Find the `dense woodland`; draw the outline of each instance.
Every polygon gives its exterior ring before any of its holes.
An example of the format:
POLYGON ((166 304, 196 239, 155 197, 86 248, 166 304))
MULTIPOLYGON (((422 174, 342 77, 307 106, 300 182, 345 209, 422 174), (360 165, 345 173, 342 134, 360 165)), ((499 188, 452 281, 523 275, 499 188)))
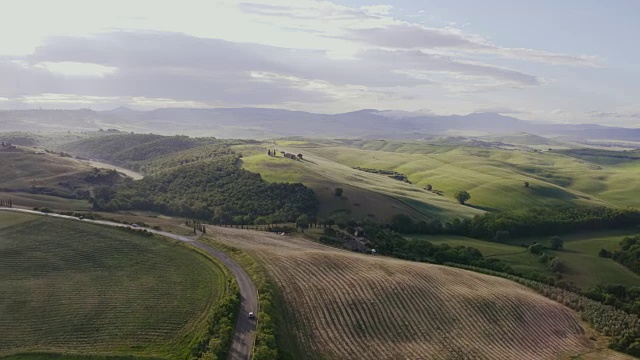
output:
POLYGON ((249 224, 259 218, 268 223, 295 221, 301 214, 314 215, 318 207, 318 202, 313 191, 301 184, 265 183, 259 174, 252 173, 241 168, 238 154, 228 153, 177 167, 172 170, 152 174, 139 181, 131 181, 117 187, 96 189, 92 202, 95 209, 114 210, 127 210, 131 209, 146 210, 204 220, 216 224, 249 224))
POLYGON ((403 237, 395 231, 378 224, 372 223, 362 224, 365 231, 373 246, 379 254, 387 255, 409 260, 443 264, 448 262, 453 263, 475 266, 508 273, 515 273, 511 267, 497 259, 486 259, 477 248, 462 246, 450 246, 446 244, 435 245, 425 240, 407 239, 403 237))
POLYGON ((640 236, 636 236, 634 237, 626 237, 622 240, 620 244, 621 248, 619 251, 614 251, 611 255, 612 259, 618 262, 636 273, 640 274, 640 236))
POLYGON ((249 143, 253 141, 220 140, 213 138, 192 138, 185 136, 164 136, 152 134, 135 134, 107 132, 101 135, 94 136, 62 145, 61 149, 78 157, 96 159, 145 173, 145 177, 138 181, 129 180, 119 185, 107 184, 95 187, 90 201, 96 210, 146 210, 196 219, 217 224, 249 224, 257 220, 262 223, 292 222, 302 215, 314 216, 317 211, 318 202, 313 191, 301 184, 265 183, 260 175, 242 169, 240 162, 241 155, 234 152, 229 145, 249 143))
POLYGON ((440 234, 452 234, 493 241, 503 241, 512 237, 515 238, 527 236, 549 236, 582 231, 594 231, 629 227, 633 227, 640 223, 640 209, 629 208, 615 209, 604 207, 565 207, 561 208, 534 208, 522 211, 512 212, 489 213, 478 215, 471 219, 455 219, 448 223, 444 224, 437 220, 429 222, 423 221, 416 222, 408 216, 400 215, 393 218, 389 226, 400 233, 440 234))

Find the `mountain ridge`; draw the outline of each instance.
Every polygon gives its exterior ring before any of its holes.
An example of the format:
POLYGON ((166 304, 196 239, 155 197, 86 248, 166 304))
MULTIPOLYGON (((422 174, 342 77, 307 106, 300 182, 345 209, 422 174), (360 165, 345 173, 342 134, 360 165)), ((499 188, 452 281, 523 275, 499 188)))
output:
POLYGON ((346 113, 324 114, 282 109, 253 107, 237 108, 162 108, 151 110, 135 110, 124 106, 109 110, 97 111, 88 109, 68 110, 0 110, 0 125, 6 131, 89 131, 110 128, 126 131, 197 135, 210 135, 222 138, 236 137, 267 138, 290 136, 323 137, 417 139, 435 135, 456 135, 467 133, 475 136, 518 133, 524 132, 540 136, 558 136, 589 140, 640 141, 640 128, 611 127, 595 124, 557 124, 534 122, 492 112, 479 112, 462 115, 435 115, 423 111, 407 112, 391 110, 363 109, 346 113))

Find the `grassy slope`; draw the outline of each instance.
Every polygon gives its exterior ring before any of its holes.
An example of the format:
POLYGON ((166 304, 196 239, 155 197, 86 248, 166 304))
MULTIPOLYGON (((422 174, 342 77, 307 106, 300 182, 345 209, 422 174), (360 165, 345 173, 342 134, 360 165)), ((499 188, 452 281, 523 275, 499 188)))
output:
POLYGON ((210 259, 175 242, 135 235, 120 230, 68 220, 0 212, 0 355, 22 352, 47 352, 79 354, 157 356, 172 358, 183 355, 193 337, 204 331, 206 315, 224 291, 225 275, 222 269, 210 259))
POLYGON ((20 152, 0 152, 0 168, 4 169, 0 174, 0 188, 13 189, 12 192, 0 192, 0 197, 5 199, 12 198, 14 205, 26 207, 46 207, 59 210, 88 210, 92 206, 85 200, 76 200, 41 194, 33 194, 22 191, 14 192, 13 190, 30 190, 33 186, 51 189, 58 194, 67 194, 72 195, 72 191, 67 187, 60 184, 61 182, 70 183, 85 189, 89 189, 90 185, 84 182, 84 178, 94 170, 90 165, 70 158, 66 158, 53 154, 36 154, 34 149, 20 148, 20 152))
MULTIPOLYGON (((640 193, 640 183, 634 180, 640 168, 640 161, 629 161, 622 163, 597 163, 552 152, 538 152, 444 145, 432 145, 423 141, 346 141, 322 143, 324 144, 287 145, 287 149, 327 159, 350 167, 357 166, 396 171, 408 175, 409 179, 420 189, 430 183, 435 189, 443 191, 445 197, 451 199, 458 190, 468 190, 471 194, 470 205, 489 210, 512 210, 535 206, 591 205, 624 206, 640 206, 640 201, 635 194, 640 193), (532 185, 527 189, 523 185, 526 180, 532 185)), ((409 196, 416 199, 420 197, 418 192, 409 192, 409 196)), ((422 198, 424 203, 433 203, 429 198, 422 198)))
MULTIPOLYGON (((565 240, 564 251, 547 251, 550 255, 558 257, 566 265, 567 270, 562 276, 567 280, 573 282, 580 287, 585 288, 601 284, 622 284, 630 286, 640 286, 640 275, 634 273, 612 260, 598 257, 598 251, 602 248, 614 251, 623 237, 634 235, 634 231, 624 230, 562 236, 565 240)), ((496 243, 462 237, 446 236, 416 236, 438 244, 444 243, 454 246, 469 246, 477 248, 486 256, 494 257, 504 261, 519 271, 526 272, 533 271, 550 273, 545 266, 537 261, 537 257, 526 252, 526 248, 521 245, 539 242, 549 246, 549 238, 531 238, 514 240, 507 244, 496 243)))
POLYGON ((580 323, 563 307, 509 281, 464 271, 434 265, 408 262, 389 258, 367 256, 339 250, 299 239, 243 230, 210 227, 208 234, 224 244, 240 248, 260 260, 278 285, 293 328, 293 333, 306 353, 313 358, 376 358, 380 359, 405 358, 513 358, 524 359, 567 358, 589 352, 603 358, 616 355, 607 350, 602 350, 584 334, 580 323))
MULTIPOLYGON (((350 211, 352 217, 359 218, 372 217, 381 221, 387 221, 393 214, 404 213, 418 218, 437 216, 447 218, 458 216, 471 216, 482 211, 458 205, 452 199, 445 199, 413 185, 403 183, 380 175, 363 172, 313 154, 306 148, 294 148, 305 155, 305 161, 294 161, 281 157, 267 157, 266 147, 256 146, 242 146, 235 149, 244 154, 243 165, 247 170, 260 173, 266 181, 301 182, 313 189, 320 200, 320 216, 324 217, 342 209, 350 211), (336 186, 344 189, 343 199, 333 196, 336 186)), ((292 146, 291 141, 285 145, 292 146)), ((294 146, 301 146, 297 142, 294 146)))
POLYGON ((334 160, 349 166, 358 166, 391 170, 406 174, 419 188, 431 184, 435 189, 443 191, 445 197, 452 198, 457 191, 464 190, 469 191, 472 197, 469 203, 486 209, 509 210, 535 206, 552 206, 586 204, 604 204, 606 203, 567 187, 571 185, 573 177, 581 176, 587 167, 575 161, 559 156, 520 151, 456 147, 438 147, 429 154, 363 150, 338 147, 326 147, 309 150, 319 155, 334 160), (524 180, 532 183, 530 188, 524 188, 524 180))
POLYGON ((517 146, 524 146, 543 149, 546 149, 551 147, 555 149, 560 148, 572 148, 576 145, 532 134, 526 133, 512 133, 514 134, 495 135, 483 136, 479 138, 482 140, 489 141, 500 142, 517 146))
POLYGON ((90 166, 69 158, 65 158, 52 154, 38 154, 27 149, 23 149, 18 152, 8 152, 4 151, 0 153, 0 166, 3 170, 0 174, 0 188, 14 188, 27 189, 33 186, 42 187, 58 188, 62 189, 58 183, 64 181, 75 179, 78 180, 83 178, 92 170, 90 166))

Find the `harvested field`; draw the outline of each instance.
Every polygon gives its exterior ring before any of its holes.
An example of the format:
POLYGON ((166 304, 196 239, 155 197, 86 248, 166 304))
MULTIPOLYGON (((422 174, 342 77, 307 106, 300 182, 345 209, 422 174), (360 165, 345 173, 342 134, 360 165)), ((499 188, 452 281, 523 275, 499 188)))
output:
POLYGON ((582 323, 571 310, 524 287, 507 280, 447 267, 351 253, 296 238, 232 229, 211 227, 208 235, 225 244, 242 249, 260 259, 279 288, 301 351, 314 359, 546 359, 567 358, 596 351, 600 358, 619 355, 608 351, 600 352, 595 341, 591 340, 582 323))

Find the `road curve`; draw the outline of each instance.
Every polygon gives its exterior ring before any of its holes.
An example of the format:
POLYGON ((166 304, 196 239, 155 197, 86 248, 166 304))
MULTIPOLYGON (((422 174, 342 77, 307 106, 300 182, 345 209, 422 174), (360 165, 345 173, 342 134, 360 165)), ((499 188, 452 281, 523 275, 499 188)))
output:
MULTIPOLYGON (((256 325, 256 321, 248 318, 248 312, 255 312, 257 315, 258 307, 258 295, 255 286, 250 278, 243 268, 224 253, 210 246, 197 241, 188 237, 177 235, 171 233, 150 229, 144 229, 150 232, 176 240, 186 242, 196 247, 205 251, 226 266, 236 280, 238 285, 241 299, 240 304, 240 310, 236 324, 235 332, 230 349, 228 359, 233 360, 247 360, 251 359, 251 353, 255 336, 256 325)), ((55 217, 111 226, 132 228, 131 226, 124 224, 101 220, 78 219, 77 217, 63 215, 52 213, 45 213, 30 210, 13 208, 0 208, 0 211, 10 211, 55 217)))

